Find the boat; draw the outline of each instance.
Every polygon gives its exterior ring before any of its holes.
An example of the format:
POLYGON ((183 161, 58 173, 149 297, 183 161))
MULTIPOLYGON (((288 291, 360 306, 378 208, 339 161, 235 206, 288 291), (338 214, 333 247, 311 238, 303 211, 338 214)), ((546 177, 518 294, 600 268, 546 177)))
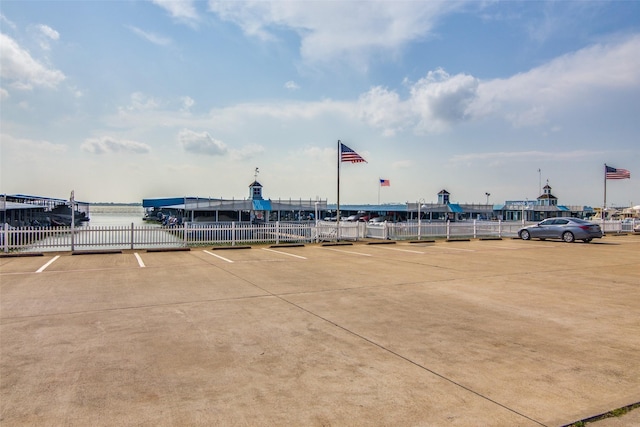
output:
POLYGON ((71 209, 68 205, 62 204, 64 205, 58 205, 56 206, 48 212, 49 220, 52 226, 70 226, 72 221, 72 217, 74 221, 74 225, 79 225, 83 222, 88 222, 90 219, 85 212, 77 210, 73 214, 71 209))

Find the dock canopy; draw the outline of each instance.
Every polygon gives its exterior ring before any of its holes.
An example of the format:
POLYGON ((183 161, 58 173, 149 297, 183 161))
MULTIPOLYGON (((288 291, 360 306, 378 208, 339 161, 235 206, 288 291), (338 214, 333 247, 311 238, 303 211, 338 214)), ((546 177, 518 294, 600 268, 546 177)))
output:
POLYGON ((450 212, 457 213, 464 213, 464 212, 461 206, 458 204, 449 203, 447 206, 450 212))
POLYGON ((147 199, 143 199, 143 207, 146 208, 150 207, 157 208, 161 208, 174 207, 174 209, 176 205, 182 205, 180 208, 184 209, 185 201, 185 197, 177 197, 172 198, 167 198, 147 199))
POLYGON ((272 210, 271 201, 269 200, 253 200, 252 202, 253 206, 253 210, 260 211, 270 211, 272 210))

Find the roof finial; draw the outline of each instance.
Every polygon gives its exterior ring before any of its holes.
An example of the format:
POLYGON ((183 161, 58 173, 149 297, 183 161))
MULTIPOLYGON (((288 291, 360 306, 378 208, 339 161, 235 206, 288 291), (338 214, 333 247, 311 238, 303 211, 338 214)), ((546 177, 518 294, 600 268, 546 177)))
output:
POLYGON ((259 168, 257 167, 255 168, 254 177, 254 181, 257 181, 257 176, 259 172, 259 168))

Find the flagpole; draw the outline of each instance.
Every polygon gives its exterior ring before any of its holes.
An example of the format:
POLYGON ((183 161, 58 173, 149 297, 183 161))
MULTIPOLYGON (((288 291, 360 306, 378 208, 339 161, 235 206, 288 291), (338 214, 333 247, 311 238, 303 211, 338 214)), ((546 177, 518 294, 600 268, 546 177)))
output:
POLYGON ((381 182, 379 177, 378 184, 378 205, 380 205, 380 192, 381 182))
POLYGON ((341 154, 340 145, 342 141, 338 140, 337 151, 337 200, 336 219, 337 225, 336 236, 338 242, 340 238, 340 172, 341 154))

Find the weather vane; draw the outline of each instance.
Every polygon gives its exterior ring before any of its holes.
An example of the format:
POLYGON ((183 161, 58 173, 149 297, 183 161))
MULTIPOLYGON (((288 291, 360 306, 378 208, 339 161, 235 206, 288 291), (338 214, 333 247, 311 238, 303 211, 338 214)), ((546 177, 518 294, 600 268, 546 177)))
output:
POLYGON ((255 169, 254 176, 254 180, 257 180, 257 176, 259 172, 259 168, 257 166, 255 169))

